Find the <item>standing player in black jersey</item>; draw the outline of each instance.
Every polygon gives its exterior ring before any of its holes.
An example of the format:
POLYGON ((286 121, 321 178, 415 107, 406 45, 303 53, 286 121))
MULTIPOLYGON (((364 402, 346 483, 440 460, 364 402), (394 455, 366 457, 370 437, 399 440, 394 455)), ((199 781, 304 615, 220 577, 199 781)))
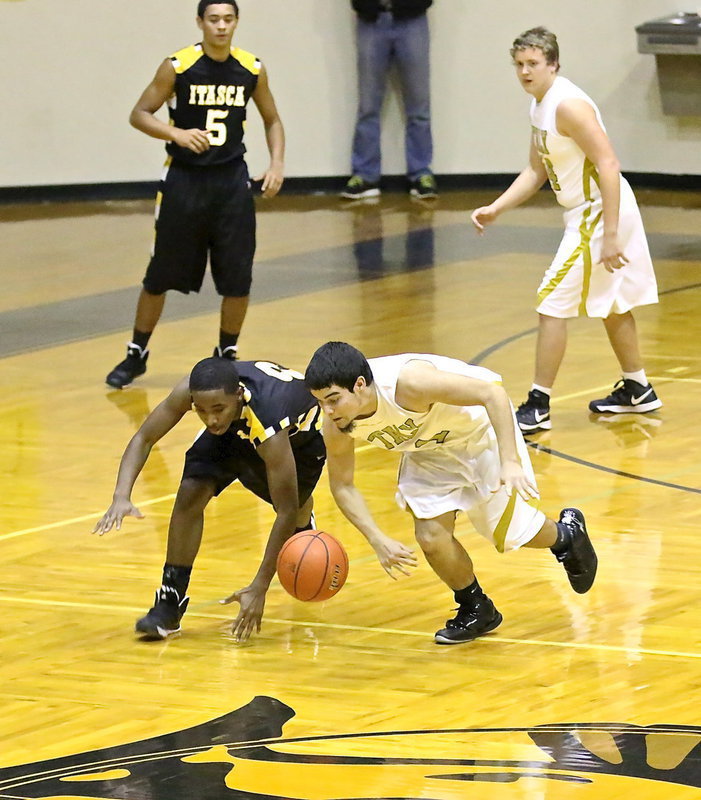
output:
POLYGON ((255 208, 244 153, 243 137, 247 102, 252 98, 263 120, 271 162, 262 177, 262 196, 275 197, 283 182, 284 132, 268 82, 266 69, 255 56, 231 45, 239 14, 237 2, 215 3, 199 0, 196 22, 202 31, 202 42, 185 48, 166 58, 131 112, 130 124, 152 137, 167 141, 168 156, 156 201, 155 239, 136 311, 132 341, 128 344, 127 357, 106 376, 107 385, 121 389, 147 370, 148 341, 160 317, 168 290, 199 292, 209 256, 215 286, 222 299, 218 355, 236 359, 238 338, 247 310, 255 245, 255 208), (167 102, 171 124, 159 120, 154 114, 167 102))
POLYGON ((201 542, 205 508, 209 501, 235 480, 274 507, 276 515, 259 569, 251 583, 222 602, 238 601, 241 608, 232 628, 237 640, 246 641, 254 628, 259 631, 267 590, 275 572, 277 556, 283 544, 295 532, 311 528, 313 492, 325 463, 325 451, 320 429, 320 409, 304 384, 302 375, 268 361, 238 361, 215 357, 202 360, 193 369, 150 414, 128 444, 121 461, 112 503, 93 531, 103 534, 115 526, 119 529, 125 516, 143 517, 129 497, 153 446, 193 408, 206 427, 186 454, 184 470, 169 524, 167 551, 161 587, 157 590, 155 605, 136 624, 136 631, 150 638, 161 639, 178 632, 189 599, 186 594, 192 567, 201 542))

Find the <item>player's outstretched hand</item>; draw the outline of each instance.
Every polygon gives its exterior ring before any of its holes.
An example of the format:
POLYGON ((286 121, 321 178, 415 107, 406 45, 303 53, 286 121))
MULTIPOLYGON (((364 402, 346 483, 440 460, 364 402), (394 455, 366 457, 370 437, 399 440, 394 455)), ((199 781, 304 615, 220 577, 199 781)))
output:
POLYGON ((417 558, 413 551, 400 542, 386 537, 384 537, 373 545, 379 560, 383 568, 391 578, 397 580, 397 576, 391 571, 394 569, 407 576, 411 574, 409 570, 417 566, 417 558))
POLYGON ((525 501, 539 498, 539 494, 535 484, 525 473, 519 462, 507 462, 502 465, 500 479, 510 497, 515 490, 525 501))
POLYGON ((263 197, 271 198, 277 195, 282 185, 284 178, 282 168, 271 165, 264 174, 254 179, 257 182, 262 180, 261 191, 263 197))
POLYGON ((111 530, 115 526, 118 531, 121 527, 122 521, 125 516, 133 516, 137 518, 143 518, 143 514, 128 499, 114 500, 107 511, 95 526, 92 532, 101 535, 111 530))
POLYGON ((223 604, 229 604, 235 601, 240 603, 240 610, 232 626, 232 633, 237 642, 243 642, 247 641, 254 629, 260 632, 265 603, 266 589, 259 588, 252 584, 219 601, 223 604))
POLYGON ((474 226, 480 235, 484 234, 486 226, 494 222, 497 217, 497 213, 492 208, 492 206, 485 206, 474 210, 471 215, 471 219, 474 226))

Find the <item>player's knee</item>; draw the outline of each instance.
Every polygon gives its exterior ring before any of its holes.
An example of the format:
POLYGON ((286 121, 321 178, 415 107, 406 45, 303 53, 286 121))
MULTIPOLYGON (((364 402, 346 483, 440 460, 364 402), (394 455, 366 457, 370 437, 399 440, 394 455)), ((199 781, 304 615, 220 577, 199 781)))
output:
POLYGON ((453 535, 441 527, 429 525, 423 525, 415 527, 415 537, 422 551, 428 556, 432 553, 441 551, 449 542, 453 535))
POLYGON ((174 511, 184 513, 201 511, 206 506, 210 499, 214 496, 215 488, 213 482, 190 478, 184 478, 181 482, 177 493, 174 507, 174 511))

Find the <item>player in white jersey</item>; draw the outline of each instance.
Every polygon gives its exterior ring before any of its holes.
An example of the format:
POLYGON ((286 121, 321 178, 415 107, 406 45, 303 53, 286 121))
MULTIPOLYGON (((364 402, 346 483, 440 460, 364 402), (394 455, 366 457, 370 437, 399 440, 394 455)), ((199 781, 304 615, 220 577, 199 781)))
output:
POLYGON ((559 76, 559 51, 556 36, 544 28, 533 28, 515 39, 511 52, 518 78, 526 92, 532 96, 530 162, 506 191, 491 204, 474 210, 471 220, 480 233, 502 213, 528 200, 548 178, 559 203, 564 207, 565 232, 555 258, 546 271, 538 291, 539 325, 534 382, 527 399, 516 412, 519 428, 527 434, 550 429, 550 394, 567 345, 567 319, 580 315, 601 318, 623 374, 608 397, 590 402, 589 409, 595 413, 649 412, 663 405, 645 375, 632 308, 658 302, 657 286, 640 213, 629 183, 620 174, 619 164, 594 101, 567 79, 559 76))
POLYGON ((495 629, 503 619, 477 582, 471 558, 453 535, 457 512, 466 512, 477 531, 503 552, 521 547, 551 548, 567 572, 570 583, 577 593, 587 592, 595 579, 597 560, 580 510, 564 508, 557 523, 538 510, 538 490, 525 443, 515 424, 513 409, 497 373, 450 358, 425 354, 404 354, 367 360, 359 350, 344 342, 328 342, 317 350, 306 369, 305 382, 324 412, 322 431, 326 447, 331 491, 339 508, 372 545, 384 569, 393 577, 393 568, 406 575, 417 559, 409 548, 385 535, 378 527, 354 483, 354 439, 360 439, 381 448, 401 454, 397 493, 398 505, 412 513, 416 538, 435 574, 453 590, 459 613, 434 635, 440 645, 470 641, 495 629))

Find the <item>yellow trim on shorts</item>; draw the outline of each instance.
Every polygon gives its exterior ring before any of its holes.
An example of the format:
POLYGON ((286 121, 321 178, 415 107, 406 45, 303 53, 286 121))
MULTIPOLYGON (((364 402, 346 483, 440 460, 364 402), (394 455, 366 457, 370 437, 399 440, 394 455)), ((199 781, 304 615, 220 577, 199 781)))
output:
POLYGON ((586 313, 586 303, 588 296, 590 284, 592 263, 590 245, 592 235, 602 215, 601 210, 591 223, 587 224, 588 217, 592 206, 588 206, 584 211, 579 229, 580 237, 580 242, 546 286, 537 294, 538 305, 559 286, 581 254, 583 259, 583 276, 582 291, 579 309, 580 314, 586 313))
POLYGON ((502 515, 494 531, 493 537, 496 549, 500 553, 504 553, 506 539, 509 527, 513 519, 515 509, 516 499, 518 495, 516 491, 513 490, 502 515))
MULTIPOLYGON (((601 217, 601 211, 590 225, 586 225, 591 208, 589 205, 584 211, 579 229, 580 235, 580 243, 551 280, 537 295, 538 305, 557 288, 581 254, 583 259, 583 276, 581 297, 578 311, 579 315, 586 314, 586 304, 590 287, 592 262, 590 247, 590 242, 595 228, 601 217)), ((600 185, 599 175, 594 164, 588 157, 584 159, 582 171, 582 191, 586 202, 591 203, 592 199, 591 184, 600 185)))
MULTIPOLYGON (((586 248, 582 251, 583 259, 583 269, 582 292, 578 311, 579 315, 586 315, 586 304, 590 288, 592 262, 589 244, 593 231, 601 216, 601 212, 597 217, 590 229, 586 228, 586 220, 591 209, 590 206, 585 212, 580 229, 580 233, 586 237, 586 248)), ((589 158, 585 158, 583 166, 583 193, 585 198, 588 202, 592 202, 592 197, 591 188, 593 183, 599 186, 599 176, 595 166, 589 158)))

